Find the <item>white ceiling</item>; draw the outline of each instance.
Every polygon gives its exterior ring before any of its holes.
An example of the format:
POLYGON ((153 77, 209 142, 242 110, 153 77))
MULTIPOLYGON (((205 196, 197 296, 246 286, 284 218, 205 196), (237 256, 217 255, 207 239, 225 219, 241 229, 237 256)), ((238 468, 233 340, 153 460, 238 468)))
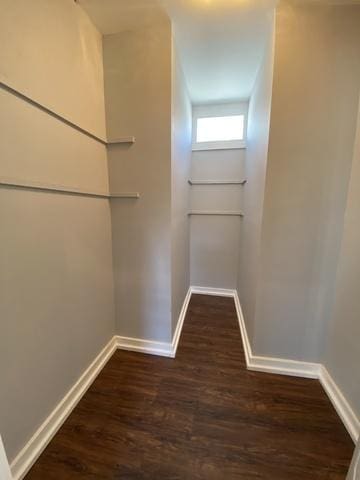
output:
POLYGON ((250 96, 257 70, 261 61, 271 22, 271 12, 277 0, 79 0, 79 2, 88 13, 93 22, 104 35, 139 26, 150 25, 165 9, 173 22, 176 42, 193 103, 206 103, 245 99, 250 96))
POLYGON ((76 0, 88 14, 92 21, 103 35, 113 34, 122 31, 138 27, 149 25, 156 20, 164 9, 160 5, 159 0, 76 0))

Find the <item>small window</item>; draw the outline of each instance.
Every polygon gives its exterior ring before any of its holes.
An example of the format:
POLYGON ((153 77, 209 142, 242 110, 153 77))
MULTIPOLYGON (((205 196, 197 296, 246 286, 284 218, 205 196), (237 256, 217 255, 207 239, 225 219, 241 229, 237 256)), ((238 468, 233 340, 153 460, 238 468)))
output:
POLYGON ((229 104, 197 105, 193 107, 193 134, 192 149, 195 150, 237 149, 246 148, 247 122, 247 114, 248 106, 247 102, 241 102, 229 104))
POLYGON ((196 143, 209 142, 218 142, 240 140, 240 141, 244 140, 244 115, 232 115, 230 116, 208 117, 197 119, 196 138, 196 143))

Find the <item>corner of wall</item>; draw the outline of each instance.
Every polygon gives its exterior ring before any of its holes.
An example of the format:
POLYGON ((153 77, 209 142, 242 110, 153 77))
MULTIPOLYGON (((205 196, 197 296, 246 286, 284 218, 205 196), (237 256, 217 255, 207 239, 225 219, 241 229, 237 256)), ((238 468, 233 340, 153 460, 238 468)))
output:
POLYGON ((258 284, 260 273, 260 264, 262 225, 266 178, 272 95, 275 39, 275 9, 269 21, 268 40, 264 48, 263 57, 259 66, 249 104, 248 127, 248 133, 245 169, 247 182, 245 186, 244 205, 245 213, 241 229, 241 241, 238 274, 237 291, 242 304, 250 342, 254 343, 256 306, 258 291, 258 284))

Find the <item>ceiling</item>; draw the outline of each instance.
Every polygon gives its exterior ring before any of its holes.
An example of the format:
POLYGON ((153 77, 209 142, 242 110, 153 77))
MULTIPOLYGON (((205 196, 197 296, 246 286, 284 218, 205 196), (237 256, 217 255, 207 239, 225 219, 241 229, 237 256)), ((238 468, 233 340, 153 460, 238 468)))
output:
POLYGON ((92 21, 103 35, 107 35, 130 29, 137 27, 139 28, 150 25, 158 19, 159 15, 164 14, 164 9, 161 5, 159 0, 76 0, 88 14, 92 21))
POLYGON ((196 104, 245 99, 249 98, 271 26, 272 10, 277 0, 80 0, 79 2, 87 12, 94 23, 104 35, 116 33, 122 30, 149 25, 165 11, 172 19, 176 42, 192 100, 196 104))

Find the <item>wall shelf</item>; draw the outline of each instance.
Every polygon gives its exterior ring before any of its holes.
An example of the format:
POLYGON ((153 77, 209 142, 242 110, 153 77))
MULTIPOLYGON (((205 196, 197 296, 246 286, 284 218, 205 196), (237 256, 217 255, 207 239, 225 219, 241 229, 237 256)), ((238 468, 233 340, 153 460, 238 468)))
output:
POLYGON ((138 192, 132 192, 130 193, 111 193, 110 196, 111 199, 117 199, 115 198, 122 199, 127 199, 125 198, 132 199, 130 198, 136 199, 140 198, 140 193, 138 192))
POLYGON ((110 140, 109 139, 107 143, 108 145, 125 144, 131 144, 135 143, 135 139, 136 140, 134 136, 129 136, 127 137, 121 137, 116 139, 110 140))
POLYGON ((72 187, 70 188, 66 186, 62 185, 50 184, 45 184, 40 182, 30 181, 26 181, 11 179, 0 179, 0 187, 28 190, 36 190, 45 192, 69 194, 83 196, 102 198, 107 198, 110 196, 104 192, 92 192, 72 187))
POLYGON ((5 91, 24 101, 29 104, 47 114, 60 121, 70 127, 85 135, 94 140, 106 146, 118 144, 131 144, 135 143, 135 137, 131 136, 126 137, 122 137, 110 141, 100 137, 89 131, 83 128, 79 125, 73 122, 42 104, 34 100, 23 93, 17 90, 4 82, 0 81, 0 88, 5 91))
POLYGON ((103 192, 92 192, 72 187, 70 188, 63 185, 49 184, 45 184, 41 182, 29 181, 25 181, 6 178, 0 178, 0 187, 27 190, 33 190, 61 194, 67 194, 88 197, 108 199, 116 198, 120 199, 133 198, 137 199, 141 197, 138 192, 127 193, 116 193, 110 194, 103 192))
POLYGON ((247 180, 241 180, 243 181, 237 180, 224 180, 226 181, 221 180, 217 180, 211 181, 213 180, 205 181, 198 181, 188 180, 189 185, 245 185, 247 182, 247 180))
POLYGON ((238 211, 191 211, 187 214, 190 216, 236 216, 243 217, 244 215, 242 212, 238 211))

